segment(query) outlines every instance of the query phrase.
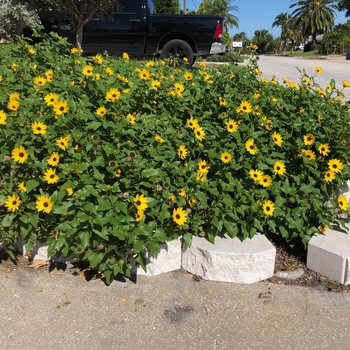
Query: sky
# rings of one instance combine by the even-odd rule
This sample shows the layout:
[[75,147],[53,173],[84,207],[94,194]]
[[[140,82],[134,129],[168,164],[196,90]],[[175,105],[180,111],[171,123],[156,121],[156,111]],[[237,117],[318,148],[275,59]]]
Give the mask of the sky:
[[[236,10],[233,14],[239,19],[239,29],[233,28],[229,32],[232,37],[236,33],[245,32],[250,40],[254,35],[254,31],[262,29],[267,29],[275,37],[279,37],[281,32],[280,28],[271,28],[275,18],[280,12],[287,12],[291,13],[295,8],[289,9],[289,6],[297,0],[234,0],[230,4],[238,7],[238,13]],[[188,10],[197,10],[202,0],[186,0]],[[345,23],[349,18],[345,17],[345,11],[338,13],[334,24]],[[180,7],[183,8],[183,0],[180,0]]]

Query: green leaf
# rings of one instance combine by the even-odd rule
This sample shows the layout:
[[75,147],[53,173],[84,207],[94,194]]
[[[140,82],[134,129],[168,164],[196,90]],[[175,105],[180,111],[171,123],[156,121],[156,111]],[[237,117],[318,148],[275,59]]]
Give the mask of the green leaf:
[[236,237],[238,233],[238,228],[236,224],[230,222],[226,220],[224,222],[224,226],[227,231],[232,238]]
[[195,193],[195,197],[200,201],[200,206],[202,209],[206,209],[208,206],[207,199],[207,195],[204,193],[199,191]]
[[117,212],[121,212],[125,214],[127,214],[128,210],[127,206],[124,202],[118,201],[115,204],[115,210],[116,208]]
[[38,226],[39,216],[39,214],[35,214],[37,213],[30,215],[29,220],[30,224],[35,228],[39,227]]
[[103,273],[103,275],[105,279],[107,285],[110,285],[113,280],[115,276],[113,272],[114,271],[108,270],[104,270]]
[[169,206],[165,203],[163,203],[161,212],[159,214],[158,218],[161,223],[163,223],[164,220],[169,218],[171,215],[169,211]]
[[97,211],[105,211],[110,209],[111,208],[111,204],[109,200],[108,199],[98,198],[98,204]]
[[59,206],[56,206],[53,211],[54,214],[67,214],[68,212],[69,207],[71,207],[72,203],[68,202],[66,202]]
[[35,188],[39,185],[39,182],[38,182],[34,180],[29,180],[25,182],[27,193],[29,193]]
[[84,207],[85,210],[91,213],[96,214],[97,214],[96,206],[92,203],[87,203]]
[[157,169],[149,168],[151,169],[146,169],[141,172],[141,174],[142,176],[147,178],[150,177],[157,176],[159,175],[159,171]]
[[144,242],[140,240],[136,240],[138,241],[135,241],[133,245],[133,249],[134,253],[140,253],[145,247]]
[[186,232],[182,237],[186,244],[188,248],[190,248],[192,243],[192,237],[193,237],[191,233],[187,232]]
[[103,255],[102,253],[98,253],[91,251],[90,251],[86,253],[85,257],[87,257],[92,268],[94,268],[98,266],[98,265],[101,261],[103,257]]
[[90,242],[91,234],[90,232],[82,231],[84,232],[80,232],[78,236],[81,242],[82,248],[85,249],[87,248]]
[[13,219],[13,216],[11,215],[7,215],[2,219],[1,226],[6,227],[10,227],[12,223]]
[[101,122],[94,121],[89,123],[86,126],[87,129],[97,130],[102,124]]

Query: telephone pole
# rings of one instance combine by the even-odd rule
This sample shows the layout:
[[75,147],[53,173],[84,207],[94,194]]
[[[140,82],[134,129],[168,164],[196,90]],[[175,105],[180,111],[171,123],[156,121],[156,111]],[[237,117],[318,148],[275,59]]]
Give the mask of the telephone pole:
[[187,13],[187,9],[186,0],[183,0],[183,6],[184,6],[183,10],[183,14],[186,14]]

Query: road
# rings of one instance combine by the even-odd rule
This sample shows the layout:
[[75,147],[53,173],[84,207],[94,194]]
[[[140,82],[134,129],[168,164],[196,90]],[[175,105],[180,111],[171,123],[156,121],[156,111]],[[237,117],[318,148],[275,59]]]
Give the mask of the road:
[[[336,86],[339,90],[343,88],[341,81],[346,80],[350,82],[350,60],[346,60],[345,56],[341,57],[327,58],[310,58],[292,57],[270,56],[261,55],[259,58],[259,67],[263,74],[261,78],[266,78],[270,79],[275,75],[277,79],[281,84],[284,78],[299,84],[301,75],[296,67],[300,69],[305,69],[306,73],[311,76],[315,75],[314,67],[318,66],[322,67],[324,73],[316,75],[315,80],[323,89],[333,78],[336,82]],[[350,99],[350,88],[342,90],[346,94],[346,99]]]

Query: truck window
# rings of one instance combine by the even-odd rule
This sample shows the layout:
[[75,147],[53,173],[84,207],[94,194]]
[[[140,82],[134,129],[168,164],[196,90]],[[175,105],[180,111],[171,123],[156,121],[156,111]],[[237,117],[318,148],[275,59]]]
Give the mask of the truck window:
[[156,10],[152,0],[147,0],[148,8],[148,13],[151,14],[155,14],[156,12]]
[[121,13],[119,12],[128,13],[136,13],[137,11],[137,3],[136,1],[124,0],[119,0],[119,1],[118,5],[114,8],[114,13]]

